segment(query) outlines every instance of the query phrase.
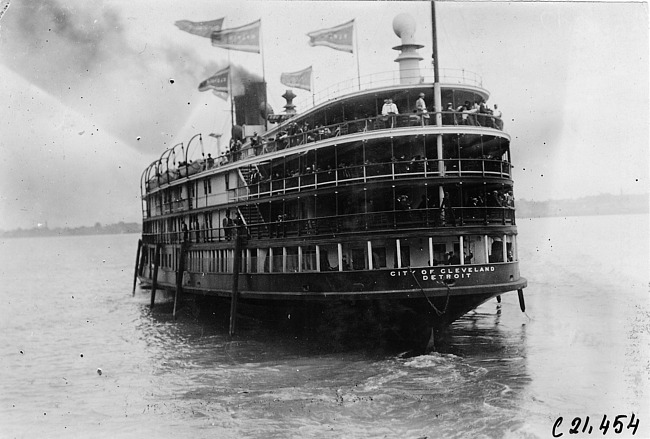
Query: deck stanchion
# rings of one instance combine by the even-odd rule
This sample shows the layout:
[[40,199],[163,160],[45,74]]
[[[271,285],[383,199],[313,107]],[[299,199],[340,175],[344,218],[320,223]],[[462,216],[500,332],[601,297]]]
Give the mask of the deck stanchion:
[[161,247],[160,244],[156,244],[155,248],[154,257],[154,265],[152,278],[151,297],[150,308],[153,309],[155,300],[155,296],[157,287],[157,279]]
[[525,312],[525,303],[524,298],[523,289],[518,289],[518,296],[519,300],[520,308],[522,312]]
[[175,295],[174,299],[173,318],[176,319],[177,310],[178,302],[179,298],[182,293],[182,284],[183,278],[186,247],[187,243],[183,241],[181,244],[177,262],[176,285]]
[[142,240],[140,239],[139,238],[138,243],[136,257],[134,271],[133,284],[132,295],[136,294],[135,293],[136,283],[138,274],[138,270],[142,245]]
[[144,265],[147,259],[148,251],[149,253],[149,248],[147,245],[143,243],[141,248],[139,266],[138,265],[137,275],[142,276],[144,271]]
[[229,334],[230,336],[234,335],[236,327],[236,318],[238,294],[238,281],[241,262],[241,250],[243,237],[238,228],[236,233],[234,249],[233,272],[232,287],[231,300],[230,319]]

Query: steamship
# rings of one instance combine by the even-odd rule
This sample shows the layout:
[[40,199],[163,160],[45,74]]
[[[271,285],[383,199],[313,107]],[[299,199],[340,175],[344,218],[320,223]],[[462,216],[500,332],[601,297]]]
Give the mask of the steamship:
[[[528,284],[519,271],[511,157],[511,141],[498,114],[484,110],[490,96],[478,76],[461,71],[420,68],[419,44],[414,43],[412,19],[399,15],[392,24],[401,44],[397,46],[399,71],[358,78],[353,87],[322,96],[305,110],[297,112],[290,89],[282,96],[287,100],[284,113],[272,114],[265,109],[265,83],[248,83],[244,95],[235,97],[236,124],[232,132],[236,147],[225,154],[211,158],[187,156],[193,142],[203,142],[201,135],[167,150],[144,170],[141,179],[143,227],[134,273],[143,285],[152,288],[151,306],[158,288],[173,294],[175,313],[182,298],[204,298],[230,309],[230,330],[234,333],[237,315],[250,308],[276,317],[312,322],[320,318],[333,325],[337,317],[373,325],[388,336],[417,344],[483,303],[510,291],[517,291],[523,311],[523,289]],[[399,114],[382,114],[383,104],[391,98]],[[415,104],[421,96],[428,105],[425,112]]]

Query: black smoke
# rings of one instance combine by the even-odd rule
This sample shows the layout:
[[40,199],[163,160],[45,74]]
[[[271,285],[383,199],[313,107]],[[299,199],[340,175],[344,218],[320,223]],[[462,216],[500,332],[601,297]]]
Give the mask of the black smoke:
[[[129,144],[144,151],[159,151],[168,146],[171,139],[185,122],[192,101],[198,98],[196,86],[226,64],[213,60],[204,60],[193,47],[182,46],[172,39],[165,43],[164,52],[154,51],[144,42],[141,47],[133,47],[127,36],[126,27],[128,23],[119,11],[97,0],[41,0],[33,1],[13,2],[3,18],[0,36],[0,62],[21,76],[93,121],[92,130],[105,130]],[[260,79],[242,68],[233,67],[233,86],[235,93],[243,93],[244,83]],[[169,25],[170,33],[180,32],[171,21]],[[197,36],[197,45],[203,43]]]

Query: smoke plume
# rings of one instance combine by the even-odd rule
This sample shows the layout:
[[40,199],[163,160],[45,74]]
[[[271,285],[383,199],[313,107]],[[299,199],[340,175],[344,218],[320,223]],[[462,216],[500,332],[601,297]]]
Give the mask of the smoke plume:
[[[99,1],[43,0],[36,2],[12,2],[12,7],[3,19],[0,49],[0,62],[33,84],[44,90],[68,106],[82,113],[95,123],[91,130],[105,130],[142,151],[161,151],[185,122],[188,106],[197,96],[197,85],[220,68],[219,63],[203,59],[194,48],[182,46],[173,40],[164,43],[163,52],[152,50],[154,42],[133,48],[125,32],[125,20],[118,12]],[[245,81],[260,80],[240,67],[235,67],[233,84],[236,93],[242,93]],[[176,30],[172,22],[169,29]]]

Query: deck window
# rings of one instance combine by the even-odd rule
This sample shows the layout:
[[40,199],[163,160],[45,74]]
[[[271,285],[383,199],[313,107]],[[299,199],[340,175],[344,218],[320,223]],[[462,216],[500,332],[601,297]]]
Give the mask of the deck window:
[[301,267],[302,271],[318,271],[316,260],[316,246],[313,245],[301,246]]
[[370,243],[370,247],[372,254],[372,268],[374,269],[387,268],[387,257],[386,246],[385,242],[381,241],[373,241]]

